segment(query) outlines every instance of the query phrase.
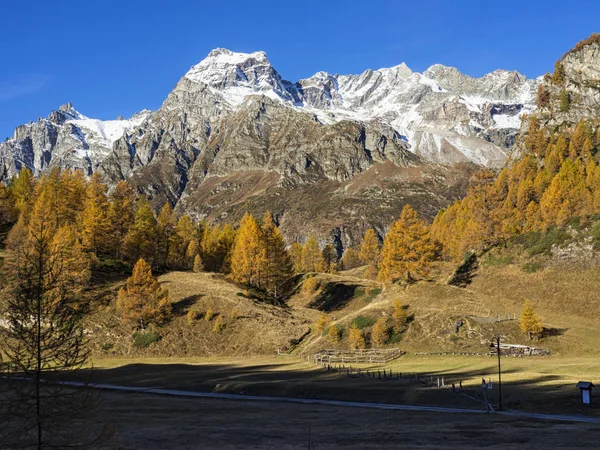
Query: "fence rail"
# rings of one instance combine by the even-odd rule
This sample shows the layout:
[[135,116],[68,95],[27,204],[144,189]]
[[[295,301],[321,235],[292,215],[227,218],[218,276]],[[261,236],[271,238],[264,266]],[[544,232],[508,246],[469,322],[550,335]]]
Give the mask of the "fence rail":
[[312,356],[316,364],[346,363],[386,363],[400,357],[405,353],[396,347],[395,349],[375,349],[348,351],[328,350],[324,350]]

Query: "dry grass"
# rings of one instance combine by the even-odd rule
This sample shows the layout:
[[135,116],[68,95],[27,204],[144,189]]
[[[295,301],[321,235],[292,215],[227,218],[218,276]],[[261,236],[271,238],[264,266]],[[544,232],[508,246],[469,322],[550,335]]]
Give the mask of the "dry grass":
[[408,445],[412,448],[444,448],[453,449],[476,448],[498,449],[563,448],[595,448],[598,428],[592,425],[527,420],[493,415],[443,414],[415,412],[385,411],[310,405],[268,404],[249,402],[202,399],[186,399],[135,394],[116,394],[108,393],[104,395],[103,419],[108,420],[114,430],[114,436],[100,448],[107,449],[161,449],[165,448],[194,449],[204,448],[241,449],[252,448],[290,450],[308,447],[309,427],[311,443],[318,449],[340,449],[397,448]]
[[[220,275],[207,273],[173,272],[159,277],[160,285],[168,290],[173,303],[173,318],[166,326],[153,329],[162,337],[160,341],[144,349],[133,349],[131,336],[132,330],[120,324],[113,308],[102,308],[86,320],[94,352],[98,356],[126,355],[130,357],[141,356],[194,356],[264,354],[274,354],[278,348],[283,349],[292,345],[291,341],[304,335],[318,313],[302,309],[296,310],[267,304],[258,299],[251,298],[242,290]],[[197,311],[197,318],[203,318],[207,311],[212,311],[214,317],[220,317],[224,326],[219,326],[220,332],[213,332],[214,320],[188,320],[189,311]],[[119,282],[108,288],[114,293],[118,288]]]

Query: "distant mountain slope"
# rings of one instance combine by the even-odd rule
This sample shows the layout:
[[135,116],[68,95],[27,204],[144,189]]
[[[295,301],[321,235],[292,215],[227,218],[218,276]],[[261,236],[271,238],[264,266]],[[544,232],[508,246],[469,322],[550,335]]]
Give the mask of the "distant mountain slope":
[[[463,75],[456,69],[436,64],[423,73],[412,72],[404,63],[390,69],[368,70],[359,75],[333,75],[323,72],[295,83],[284,80],[261,51],[247,54],[217,48],[183,76],[156,112],[144,111],[127,120],[102,121],[85,117],[68,104],[35,122],[18,127],[13,137],[0,144],[0,174],[5,180],[25,165],[36,174],[55,166],[81,169],[88,174],[98,170],[110,185],[125,178],[152,197],[157,206],[167,200],[198,218],[225,220],[247,209],[259,212],[270,207],[281,220],[301,200],[311,198],[312,215],[287,215],[286,222],[309,221],[311,230],[327,240],[330,233],[356,235],[366,226],[375,225],[381,232],[407,201],[414,201],[421,212],[431,217],[436,209],[461,196],[473,166],[502,167],[514,142],[521,115],[532,110],[538,80],[528,80],[517,72],[497,71],[477,79]],[[373,173],[388,173],[390,178],[377,178]],[[301,239],[303,234],[294,232],[290,237]]]

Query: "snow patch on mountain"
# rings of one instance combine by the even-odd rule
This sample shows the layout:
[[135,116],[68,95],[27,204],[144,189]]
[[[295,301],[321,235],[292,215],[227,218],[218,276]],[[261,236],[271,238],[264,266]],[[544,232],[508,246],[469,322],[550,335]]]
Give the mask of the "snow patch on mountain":
[[80,129],[83,141],[88,144],[94,144],[108,149],[112,149],[112,144],[123,136],[126,132],[129,133],[134,129],[142,124],[152,113],[148,109],[136,114],[131,119],[111,120],[103,120],[88,118],[77,112],[79,118],[65,121],[74,125]]

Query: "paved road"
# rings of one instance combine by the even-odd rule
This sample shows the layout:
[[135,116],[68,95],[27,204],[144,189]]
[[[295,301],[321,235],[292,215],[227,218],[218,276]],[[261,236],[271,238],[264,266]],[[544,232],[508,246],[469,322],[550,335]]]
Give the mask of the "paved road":
[[[349,407],[368,408],[384,410],[415,411],[450,413],[487,414],[486,409],[469,409],[445,407],[389,404],[331,400],[261,396],[193,391],[153,388],[132,387],[98,383],[89,383],[88,387],[105,390],[133,392],[138,393],[184,397],[207,398],[267,402],[276,402],[323,405]],[[600,418],[581,416],[531,413],[507,411],[493,413],[508,416],[544,420],[590,423],[600,425]],[[62,382],[61,384],[73,386],[85,386],[80,382]]]

